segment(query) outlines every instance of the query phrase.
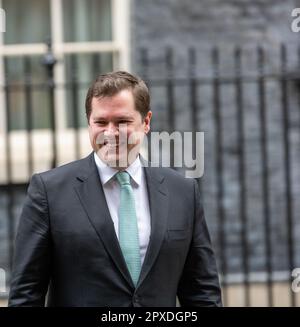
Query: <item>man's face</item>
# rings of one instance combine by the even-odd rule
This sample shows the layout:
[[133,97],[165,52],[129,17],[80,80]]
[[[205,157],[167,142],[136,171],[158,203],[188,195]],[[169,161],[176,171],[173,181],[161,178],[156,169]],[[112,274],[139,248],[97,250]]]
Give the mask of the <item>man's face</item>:
[[141,115],[135,108],[134,98],[131,90],[123,90],[111,97],[95,98],[92,99],[91,108],[92,108],[89,120],[89,134],[91,144],[94,150],[101,159],[110,166],[120,169],[125,168],[134,161],[138,154],[145,134],[149,133],[152,113],[149,111],[143,120]]

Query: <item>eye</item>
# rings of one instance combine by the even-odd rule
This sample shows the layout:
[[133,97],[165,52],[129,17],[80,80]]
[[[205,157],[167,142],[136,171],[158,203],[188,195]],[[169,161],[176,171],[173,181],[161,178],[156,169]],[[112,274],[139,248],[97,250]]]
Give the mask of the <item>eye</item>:
[[100,125],[104,125],[107,123],[104,121],[95,121],[95,124]]
[[127,124],[131,121],[127,120],[121,120],[117,122],[120,124]]

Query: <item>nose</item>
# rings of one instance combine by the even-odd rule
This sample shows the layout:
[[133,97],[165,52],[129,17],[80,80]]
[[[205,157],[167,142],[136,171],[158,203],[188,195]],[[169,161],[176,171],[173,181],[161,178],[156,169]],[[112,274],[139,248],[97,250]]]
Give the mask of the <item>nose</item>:
[[108,134],[116,134],[118,131],[118,127],[113,123],[112,122],[108,123],[105,133],[106,132]]
[[113,123],[111,122],[109,123],[108,123],[105,129],[104,134],[105,139],[109,140],[107,141],[113,143],[117,142],[116,138],[120,135],[119,134],[118,127]]

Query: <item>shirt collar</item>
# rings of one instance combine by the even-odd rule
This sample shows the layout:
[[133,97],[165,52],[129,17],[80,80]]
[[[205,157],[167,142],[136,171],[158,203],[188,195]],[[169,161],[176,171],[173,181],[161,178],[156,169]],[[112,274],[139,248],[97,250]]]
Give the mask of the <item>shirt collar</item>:
[[[118,170],[109,166],[101,160],[99,156],[94,152],[94,158],[102,184],[105,185],[112,180],[115,175],[118,171]],[[129,174],[133,180],[138,186],[141,184],[142,174],[142,169],[141,163],[139,155],[135,160],[130,166],[125,169]]]

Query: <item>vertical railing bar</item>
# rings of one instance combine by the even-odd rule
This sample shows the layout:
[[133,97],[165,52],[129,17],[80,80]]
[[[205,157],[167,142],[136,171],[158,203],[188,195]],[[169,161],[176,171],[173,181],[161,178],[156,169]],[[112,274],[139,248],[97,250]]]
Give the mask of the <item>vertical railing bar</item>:
[[[168,117],[167,115],[168,123],[168,129],[169,133],[173,133],[175,129],[175,116],[174,89],[174,84],[173,80],[174,76],[174,66],[173,59],[174,61],[173,49],[171,48],[167,48],[166,50],[166,54],[165,59],[167,71],[167,99],[168,105],[167,103]],[[174,141],[170,153],[170,164],[173,169],[175,169],[174,164]]]
[[78,93],[78,65],[77,56],[76,54],[72,54],[71,56],[70,54],[70,70],[72,78],[71,79],[72,104],[72,111],[74,130],[75,154],[75,158],[78,159],[80,158],[80,137],[79,120]]
[[[189,62],[188,69],[189,82],[190,98],[191,117],[192,137],[192,157],[195,158],[197,149],[196,148],[196,133],[198,128],[198,117],[199,113],[198,113],[197,90],[196,73],[197,63],[196,50],[194,47],[190,47],[188,51],[188,64]],[[201,178],[196,178],[200,191],[202,199],[203,202],[203,198],[204,200],[203,194],[201,191]]]
[[32,146],[33,142],[32,137],[32,131],[33,127],[32,122],[33,122],[32,111],[32,81],[31,77],[32,71],[30,58],[26,56],[24,58],[23,56],[23,61],[25,81],[24,85],[25,89],[24,88],[25,94],[25,124],[27,140],[28,167],[28,177],[32,177],[31,176],[33,172],[33,151]]
[[[149,77],[149,52],[147,48],[142,48],[140,51],[141,72],[143,79],[147,84]],[[148,86],[149,88],[149,85]]]
[[273,306],[273,294],[272,271],[272,256],[271,231],[270,206],[269,183],[269,158],[267,148],[268,140],[266,111],[267,107],[265,95],[266,95],[265,74],[264,68],[265,64],[265,50],[261,47],[257,47],[257,59],[258,81],[258,92],[259,96],[258,100],[260,128],[261,159],[262,167],[262,199],[264,223],[265,256],[266,263],[267,281],[268,306]]
[[245,306],[250,306],[249,278],[249,256],[247,235],[248,231],[247,203],[246,188],[245,156],[245,138],[244,115],[243,94],[242,77],[242,51],[240,47],[235,48],[234,60],[235,58],[236,92],[237,136],[237,140],[239,141],[238,150],[239,161],[238,162],[238,178],[240,182],[240,208],[239,208],[241,223],[241,231],[242,253],[242,262],[244,278],[245,296]]
[[48,83],[49,90],[50,116],[51,135],[52,137],[52,157],[51,168],[55,168],[57,165],[57,148],[56,129],[56,121],[55,116],[56,118],[55,111],[54,94],[54,90],[55,86],[54,83],[53,76],[49,78],[49,85]]
[[[8,230],[8,260],[10,272],[9,276],[11,276],[13,262],[14,242],[13,244],[14,236],[14,217],[13,213],[14,197],[12,175],[12,167],[11,144],[11,118],[10,111],[11,113],[10,103],[11,105],[10,98],[10,88],[7,71],[5,71],[5,81],[4,89],[5,93],[6,111],[6,134],[7,132],[6,141],[6,163],[7,185],[7,199],[8,197],[7,206]],[[6,57],[4,60],[4,67],[8,70],[8,60]]]
[[[144,48],[143,48],[141,49],[140,50],[140,55],[141,69],[141,73],[142,77],[146,84],[148,88],[150,93],[151,93],[150,83],[149,76],[149,56],[148,49]],[[147,135],[148,142],[148,146],[147,151],[148,161],[151,162],[151,138],[151,130]]]
[[50,38],[47,43],[48,51],[44,56],[42,62],[46,69],[47,77],[47,85],[49,97],[50,123],[51,136],[52,152],[52,158],[50,166],[51,168],[55,168],[57,165],[57,139],[55,107],[55,103],[54,94],[55,90],[54,75],[54,67],[57,61],[54,57],[52,50],[52,44]]
[[[100,54],[96,53],[94,53],[92,56],[92,63],[93,63],[91,67],[91,75],[94,77],[92,78],[93,80],[101,73],[100,70],[99,58]],[[95,74],[95,70],[96,72],[96,76],[94,76]]]
[[[297,51],[298,52],[297,55],[298,63],[297,68],[298,74],[297,74],[298,76],[296,82],[297,89],[299,89],[300,87],[300,75],[299,77],[300,73],[300,46],[299,44]],[[298,123],[300,127],[300,92],[297,92],[298,98],[297,96],[298,104],[297,102],[298,106],[298,111],[299,119]],[[300,128],[299,130],[299,141],[300,139]]]
[[[288,95],[287,72],[287,51],[286,47],[283,43],[280,50],[281,54],[281,81],[282,101],[283,135],[283,143],[284,176],[285,182],[284,180],[286,207],[287,231],[288,250],[287,250],[289,270],[290,272],[290,278],[292,278],[291,273],[294,268],[294,262],[293,223],[291,183],[291,174],[290,155],[289,132],[289,110]],[[291,306],[296,306],[296,301],[295,294],[290,287],[290,294]]]
[[221,107],[220,98],[220,59],[219,50],[216,46],[212,51],[213,87],[213,111],[215,126],[214,130],[215,132],[215,151],[216,173],[217,193],[216,197],[217,205],[217,213],[219,226],[218,230],[220,230],[218,234],[221,271],[223,275],[222,282],[222,286],[226,286],[223,290],[223,297],[224,305],[228,304],[227,283],[227,271],[226,252],[225,225],[226,216],[224,208],[224,189],[223,176],[224,172],[223,155],[224,157],[222,144],[223,136],[223,129],[220,111]]

